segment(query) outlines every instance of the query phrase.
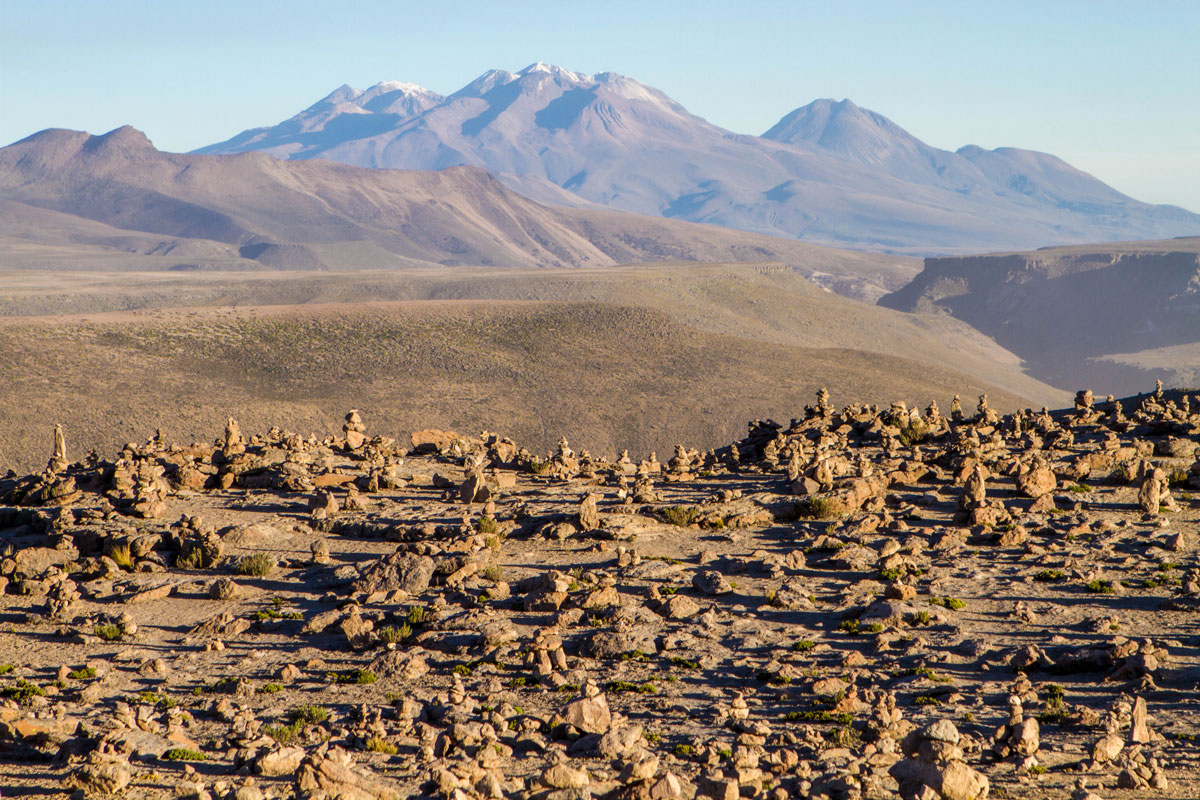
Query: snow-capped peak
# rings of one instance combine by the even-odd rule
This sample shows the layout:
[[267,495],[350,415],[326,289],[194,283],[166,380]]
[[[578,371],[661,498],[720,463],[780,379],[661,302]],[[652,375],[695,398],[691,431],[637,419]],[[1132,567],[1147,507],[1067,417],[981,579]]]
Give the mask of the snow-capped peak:
[[574,72],[554,65],[539,61],[522,69],[517,73],[517,77],[524,77],[535,74],[543,73],[575,83],[584,83],[589,84],[595,82],[594,76]]
[[411,83],[398,81],[382,81],[372,86],[363,92],[361,96],[364,97],[368,95],[372,97],[396,92],[402,92],[406,94],[417,95],[435,95],[436,93],[419,85]]

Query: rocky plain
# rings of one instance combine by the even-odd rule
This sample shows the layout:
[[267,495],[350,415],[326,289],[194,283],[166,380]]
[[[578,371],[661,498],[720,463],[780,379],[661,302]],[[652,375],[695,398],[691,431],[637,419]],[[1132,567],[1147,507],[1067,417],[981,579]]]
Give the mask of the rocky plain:
[[1081,391],[1070,408],[998,414],[985,397],[958,396],[948,408],[866,404],[821,391],[789,421],[753,420],[739,439],[710,449],[679,447],[635,460],[626,453],[590,453],[562,438],[554,449],[532,450],[498,432],[417,431],[402,440],[378,434],[384,422],[350,409],[336,434],[244,429],[231,417],[204,442],[175,443],[153,432],[112,452],[74,452],[70,426],[44,419],[45,469],[0,477],[0,772],[6,797],[285,798],[887,798],[1180,798],[1200,796],[1200,564],[1200,392],[1158,389],[1118,400]]

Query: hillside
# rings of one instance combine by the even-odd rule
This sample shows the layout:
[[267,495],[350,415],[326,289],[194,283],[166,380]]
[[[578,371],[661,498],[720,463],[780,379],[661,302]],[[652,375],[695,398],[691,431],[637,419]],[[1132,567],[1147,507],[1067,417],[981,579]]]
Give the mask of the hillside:
[[1031,375],[1064,389],[1085,386],[1108,386],[1118,393],[1160,378],[1168,385],[1189,386],[1200,384],[1200,237],[1172,240],[1093,245],[971,257],[926,259],[924,270],[906,287],[879,300],[882,306],[907,311],[948,313],[978,329],[1023,359]]
[[905,258],[833,250],[773,237],[608,211],[543,207],[506,188],[475,166],[431,171],[370,170],[322,161],[283,161],[257,152],[225,157],[160,153],[142,133],[127,127],[99,136],[64,130],[47,130],[0,150],[0,263],[7,267],[166,269],[327,268],[378,268],[414,266],[581,267],[652,261],[773,261],[789,265],[840,292],[871,299],[900,286],[916,272],[916,262]]
[[713,446],[739,433],[736,408],[757,416],[787,417],[797,400],[825,384],[836,398],[852,395],[885,404],[897,399],[947,407],[956,392],[968,403],[985,390],[996,407],[1007,409],[1061,402],[1066,395],[1021,374],[1019,360],[967,326],[947,317],[911,315],[860,303],[820,290],[793,271],[776,267],[677,264],[581,269],[505,271],[482,269],[321,272],[0,273],[0,406],[9,409],[0,423],[0,467],[32,468],[44,457],[44,420],[71,419],[79,447],[114,448],[148,428],[161,427],[175,437],[196,437],[231,413],[253,425],[283,422],[298,430],[319,432],[348,395],[397,436],[425,426],[516,431],[533,446],[550,447],[569,428],[578,445],[597,453],[669,451],[678,440]]
[[966,146],[953,152],[931,147],[885,117],[848,101],[816,100],[789,113],[760,137],[731,132],[696,116],[661,91],[614,72],[587,75],[538,62],[516,73],[493,69],[447,97],[409,84],[383,83],[362,91],[344,86],[277,126],[250,129],[197,153],[268,152],[286,159],[329,159],[365,167],[427,169],[472,165],[486,168],[511,187],[539,201],[559,205],[595,205],[841,246],[924,255],[1026,249],[1053,244],[1191,235],[1200,232],[1200,216],[1180,208],[1141,203],[1049,154],[1019,149]]

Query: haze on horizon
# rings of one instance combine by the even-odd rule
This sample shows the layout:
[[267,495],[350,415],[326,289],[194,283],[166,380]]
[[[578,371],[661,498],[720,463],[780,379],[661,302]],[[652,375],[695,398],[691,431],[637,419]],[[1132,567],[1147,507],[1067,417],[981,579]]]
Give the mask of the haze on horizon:
[[1200,210],[1200,57],[1200,4],[1170,1],[1137,8],[1116,2],[1011,3],[998,10],[945,2],[858,4],[851,10],[782,2],[758,3],[750,15],[717,3],[607,3],[602,13],[569,4],[533,2],[519,8],[485,3],[446,3],[435,12],[386,2],[358,2],[336,9],[319,2],[237,4],[220,0],[203,8],[136,2],[43,4],[23,0],[0,0],[0,136],[6,144],[51,126],[102,132],[127,124],[143,129],[162,150],[186,151],[222,140],[247,127],[275,124],[344,82],[362,88],[383,80],[407,81],[447,93],[491,68],[515,70],[537,60],[584,72],[615,71],[656,87],[707,120],[735,132],[759,135],[793,109],[819,97],[846,98],[883,114],[932,145],[952,150],[967,144],[1020,147],[1052,153],[1140,200]]

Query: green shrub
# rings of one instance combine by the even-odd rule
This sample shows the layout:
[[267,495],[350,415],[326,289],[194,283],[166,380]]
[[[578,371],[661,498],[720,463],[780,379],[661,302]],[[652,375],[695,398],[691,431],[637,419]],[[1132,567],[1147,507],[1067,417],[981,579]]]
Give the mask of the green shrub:
[[922,420],[915,419],[900,427],[899,437],[902,443],[908,446],[913,446],[922,442],[928,437],[930,430],[929,425]]
[[0,696],[22,703],[34,697],[40,697],[45,696],[45,692],[42,688],[23,679],[19,679],[14,685],[6,687],[0,692]]
[[660,512],[664,520],[670,524],[681,527],[686,527],[694,523],[699,513],[696,508],[675,505],[664,508]]
[[207,756],[203,753],[196,750],[185,748],[173,748],[166,751],[162,756],[164,760],[183,761],[207,761]]
[[490,516],[482,516],[478,523],[478,532],[482,534],[496,534],[498,531],[498,525],[495,519]]
[[398,644],[402,643],[412,636],[412,629],[409,625],[405,624],[399,627],[391,626],[386,626],[379,631],[379,638],[385,645],[390,644]]
[[134,560],[129,545],[125,544],[112,546],[108,555],[119,567],[126,571],[132,571],[134,566]]
[[1085,589],[1090,593],[1105,594],[1112,594],[1116,592],[1112,582],[1106,580],[1096,579],[1089,582],[1085,585]]
[[373,736],[368,738],[365,744],[365,748],[367,751],[394,755],[399,751],[396,745],[379,736]]
[[275,561],[273,557],[265,553],[258,553],[253,555],[244,557],[237,564],[236,572],[241,575],[259,577],[264,577],[268,575],[275,566]]
[[264,694],[274,694],[282,691],[282,685],[275,683],[268,683],[261,687],[257,692]]
[[831,520],[844,516],[837,502],[831,498],[813,495],[805,498],[795,505],[797,517],[823,520]]
[[791,650],[794,652],[806,652],[812,650],[816,647],[816,642],[809,640],[800,640],[795,642],[791,646]]
[[333,681],[333,683],[341,685],[358,685],[371,684],[376,682],[377,678],[371,671],[359,668],[343,672],[332,672],[327,673],[327,677]]
[[851,713],[836,713],[826,710],[809,710],[807,711],[794,711],[785,713],[782,718],[786,721],[791,721],[823,723],[833,723],[843,725],[848,725],[852,723],[854,718]]
[[329,712],[322,707],[309,704],[304,704],[292,708],[289,712],[288,717],[291,722],[298,722],[304,725],[313,725],[325,722],[329,716]]
[[121,628],[117,625],[112,623],[97,623],[93,628],[93,632],[96,636],[105,641],[114,641],[119,640],[122,636]]
[[626,681],[611,681],[606,686],[607,691],[617,694],[622,693],[627,693],[652,694],[658,691],[657,686],[649,681],[639,684]]
[[96,677],[96,670],[92,667],[85,667],[69,672],[68,677],[74,680],[89,680]]
[[1046,569],[1038,572],[1034,576],[1034,580],[1040,582],[1057,582],[1066,579],[1066,573],[1059,569]]

